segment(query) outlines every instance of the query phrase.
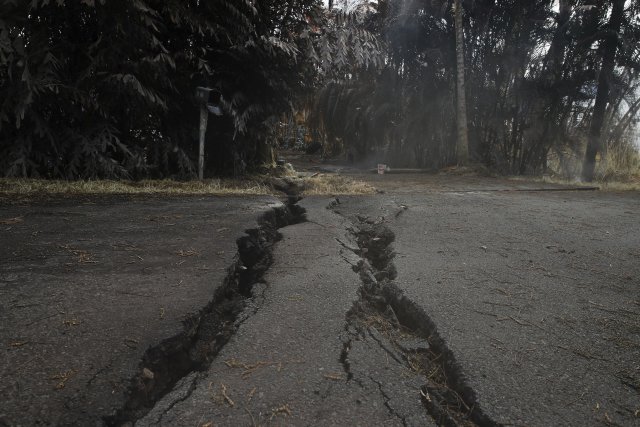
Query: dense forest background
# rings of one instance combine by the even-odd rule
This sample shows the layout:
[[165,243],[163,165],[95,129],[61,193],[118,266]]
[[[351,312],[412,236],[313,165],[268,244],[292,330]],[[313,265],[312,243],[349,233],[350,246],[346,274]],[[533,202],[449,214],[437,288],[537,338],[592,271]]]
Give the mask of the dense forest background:
[[[638,168],[637,123],[640,106],[640,1],[625,0],[462,0],[456,9],[453,0],[330,1],[328,7],[317,0],[0,0],[0,175],[54,178],[191,178],[195,173],[199,105],[195,98],[196,85],[216,88],[224,115],[210,118],[207,139],[207,169],[211,174],[240,173],[273,161],[271,148],[287,143],[288,127],[300,127],[296,113],[304,112],[304,132],[310,136],[304,143],[319,147],[328,155],[346,154],[359,163],[383,161],[395,166],[438,168],[459,163],[456,88],[463,76],[467,120],[469,160],[505,174],[540,174],[553,170],[568,177],[600,178]],[[465,46],[455,43],[455,14],[461,18]],[[464,73],[457,75],[456,53],[464,55]]]

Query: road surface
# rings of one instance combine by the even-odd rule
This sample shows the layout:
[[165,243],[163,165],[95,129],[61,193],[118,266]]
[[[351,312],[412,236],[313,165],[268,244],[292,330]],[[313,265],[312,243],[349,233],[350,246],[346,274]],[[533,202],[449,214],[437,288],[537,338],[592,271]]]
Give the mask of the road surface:
[[[640,194],[609,193],[486,178],[401,174],[363,177],[378,188],[380,194],[365,196],[309,197],[289,207],[268,199],[114,200],[95,205],[25,206],[6,204],[0,208],[4,244],[0,279],[3,352],[2,395],[11,396],[0,404],[0,425],[29,425],[31,419],[50,424],[168,425],[638,425],[640,421]],[[148,250],[156,262],[149,275],[128,265]],[[113,244],[141,248],[142,252],[113,249]],[[127,230],[128,209],[137,220]],[[73,218],[77,227],[65,227],[64,218]],[[180,279],[190,287],[173,289]]]

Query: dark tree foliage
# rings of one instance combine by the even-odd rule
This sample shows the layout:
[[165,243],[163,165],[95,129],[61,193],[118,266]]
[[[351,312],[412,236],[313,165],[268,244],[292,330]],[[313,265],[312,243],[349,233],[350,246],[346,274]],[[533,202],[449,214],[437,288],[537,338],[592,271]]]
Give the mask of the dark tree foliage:
[[[593,149],[604,157],[607,147],[628,143],[639,110],[640,32],[639,3],[634,1],[574,0],[464,0],[465,69],[470,150],[473,158],[504,173],[519,174],[544,172],[552,156],[562,163],[570,156],[583,158],[591,122],[601,129],[601,142]],[[367,19],[369,27],[383,42],[384,65],[377,75],[361,77],[355,72],[348,78],[328,84],[319,96],[319,112],[326,122],[332,122],[331,137],[340,137],[366,158],[373,156],[397,166],[439,167],[455,163],[455,124],[456,52],[452,0],[380,0]],[[603,84],[609,89],[595,108],[598,92],[603,93]],[[615,3],[622,14],[612,14]]]
[[301,91],[312,67],[306,66],[299,34],[309,29],[321,11],[317,0],[93,0],[71,1],[29,0],[0,0],[0,173],[11,176],[74,178],[121,177],[188,177],[193,175],[198,114],[194,93],[196,85],[206,85],[219,90],[225,115],[212,123],[215,127],[209,140],[210,162],[220,172],[251,162],[257,147],[265,138],[265,125],[271,117],[290,107],[289,100]]
[[[60,178],[193,177],[198,121],[194,87],[202,85],[217,89],[225,115],[210,120],[207,145],[209,173],[242,172],[267,160],[281,114],[302,107],[313,110],[311,125],[327,146],[345,147],[360,160],[384,160],[395,166],[438,167],[456,163],[456,44],[451,0],[336,0],[329,11],[317,0],[0,0],[0,171],[1,175]],[[628,145],[640,110],[640,2],[627,0],[462,0],[467,110],[470,156],[504,173],[541,173],[554,161],[573,175],[580,174],[571,158],[583,159],[589,139],[588,166],[609,152]]]

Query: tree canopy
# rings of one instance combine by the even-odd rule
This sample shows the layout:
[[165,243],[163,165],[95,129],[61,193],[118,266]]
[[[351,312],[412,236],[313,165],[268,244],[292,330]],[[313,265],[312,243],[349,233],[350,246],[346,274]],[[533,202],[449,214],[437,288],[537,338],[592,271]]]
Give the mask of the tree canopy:
[[302,53],[303,33],[310,30],[320,10],[316,0],[273,1],[85,0],[77,2],[4,0],[0,6],[0,170],[7,175],[74,178],[164,176],[188,176],[192,174],[197,125],[196,85],[210,86],[221,92],[225,119],[216,125],[220,148],[218,168],[230,167],[224,161],[240,161],[251,152],[243,141],[248,138],[264,138],[264,121],[289,107],[291,97],[303,89],[311,70]]
[[[493,0],[466,0],[462,2],[465,47],[464,56],[470,150],[473,159],[506,174],[542,173],[553,159],[566,169],[577,163],[567,161],[572,156],[582,159],[589,134],[602,134],[593,151],[603,156],[607,148],[630,144],[639,108],[638,75],[640,68],[640,6],[637,2],[589,0],[511,0],[497,2]],[[384,65],[373,79],[349,78],[327,85],[319,98],[319,112],[330,126],[329,138],[338,137],[357,148],[363,158],[375,156],[392,164],[419,167],[441,167],[455,163],[456,131],[456,54],[454,18],[451,0],[380,0],[370,14],[371,25],[385,45]]]
[[[107,177],[193,177],[198,121],[195,86],[208,86],[218,90],[225,115],[211,120],[207,144],[209,170],[215,173],[244,170],[263,161],[262,146],[274,144],[276,127],[282,114],[304,107],[312,109],[310,124],[326,146],[339,142],[363,160],[376,158],[398,166],[440,167],[456,163],[456,41],[452,0],[422,0],[336,1],[328,11],[319,0],[81,0],[1,0],[0,5],[0,171],[2,175],[75,179]],[[640,107],[638,73],[640,69],[640,4],[634,1],[574,0],[461,0],[470,159],[505,173],[542,173],[553,162],[568,170],[583,161],[590,180],[589,167],[611,149],[630,146]]]

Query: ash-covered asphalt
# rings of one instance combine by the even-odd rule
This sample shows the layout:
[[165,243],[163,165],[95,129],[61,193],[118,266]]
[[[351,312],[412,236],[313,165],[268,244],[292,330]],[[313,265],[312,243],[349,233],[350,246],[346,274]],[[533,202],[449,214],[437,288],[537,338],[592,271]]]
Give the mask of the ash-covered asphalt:
[[[91,205],[1,205],[0,219],[23,218],[17,223],[0,226],[3,242],[0,270],[2,363],[0,425],[50,424],[181,425],[639,425],[640,420],[640,194],[541,190],[539,184],[476,178],[390,175],[365,177],[384,193],[369,196],[307,197],[297,204],[307,212],[293,210],[285,221],[255,222],[274,207],[272,198],[250,199],[155,200]],[[206,362],[178,367],[185,359],[173,356],[160,372],[145,372],[145,351],[185,331],[184,321],[209,306],[209,314],[196,318],[201,324],[191,340],[181,340],[186,352],[211,346]],[[144,405],[138,404],[148,381],[159,382],[174,366],[179,372],[168,387]],[[277,227],[279,234],[253,232],[238,261],[236,240],[245,231]],[[215,288],[236,289],[242,298],[214,298]],[[157,260],[148,269],[139,258]]]
[[637,193],[518,191],[495,191],[507,189],[487,183],[488,192],[475,185],[428,192],[404,191],[388,177],[388,193],[372,198],[342,198],[341,211],[347,215],[377,212],[389,222],[389,227],[395,234],[395,265],[399,274],[395,282],[408,298],[425,310],[455,357],[483,412],[495,423],[506,425],[638,425],[640,421],[640,230],[638,224],[640,198]]
[[0,211],[0,425],[93,425],[117,413],[126,403],[130,388],[145,391],[163,378],[142,378],[143,384],[137,384],[142,368],[141,363],[147,350],[168,340],[166,347],[182,345],[216,290],[224,281],[238,251],[235,240],[247,229],[257,227],[256,218],[281,202],[272,197],[236,198],[197,197],[139,198],[106,196],[38,201],[1,201]]

